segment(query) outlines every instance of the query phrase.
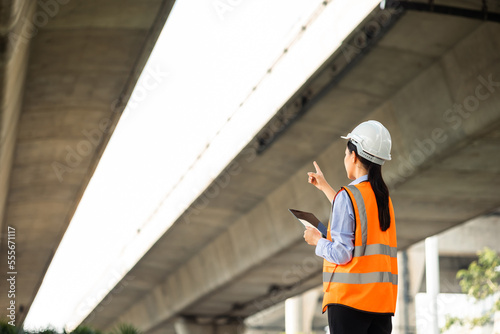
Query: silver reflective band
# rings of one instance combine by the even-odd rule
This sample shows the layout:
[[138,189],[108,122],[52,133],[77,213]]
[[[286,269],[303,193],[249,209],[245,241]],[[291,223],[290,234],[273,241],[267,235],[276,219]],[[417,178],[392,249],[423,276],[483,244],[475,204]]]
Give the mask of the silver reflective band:
[[372,255],[388,255],[388,256],[396,258],[397,256],[397,248],[395,247],[391,247],[387,245],[383,244],[372,244],[370,245],[366,245],[366,247],[362,246],[355,246],[354,249],[354,253],[353,257],[358,257]]
[[366,210],[363,198],[361,193],[357,187],[353,186],[347,186],[346,188],[350,190],[352,194],[357,205],[359,215],[360,219],[361,232],[362,236],[362,244],[361,248],[358,252],[360,252],[360,256],[364,255],[364,247],[366,247],[367,241],[367,219]]
[[336,272],[332,273],[328,272],[323,272],[323,282],[341,283],[350,284],[358,284],[381,283],[391,283],[396,286],[398,282],[398,275],[390,272],[382,272],[360,273],[342,273]]

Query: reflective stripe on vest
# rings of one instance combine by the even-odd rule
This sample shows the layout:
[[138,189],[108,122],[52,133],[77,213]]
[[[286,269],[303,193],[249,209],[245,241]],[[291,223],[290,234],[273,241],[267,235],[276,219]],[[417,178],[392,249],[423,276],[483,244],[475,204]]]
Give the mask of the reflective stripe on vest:
[[358,206],[358,211],[360,219],[360,223],[362,236],[362,245],[357,252],[361,254],[359,256],[364,255],[364,249],[367,243],[367,221],[366,210],[363,198],[359,189],[354,186],[348,186],[344,187],[351,191]]
[[371,255],[388,255],[395,258],[397,257],[397,248],[395,247],[391,247],[387,245],[383,244],[374,244],[370,245],[360,246],[355,246],[354,249],[354,253],[353,257],[358,257],[366,255],[366,256]]
[[391,283],[397,285],[398,275],[393,274],[390,272],[383,272],[357,273],[335,273],[323,272],[323,282],[332,283],[360,284],[379,283]]
[[[394,213],[391,200],[389,198],[389,206],[391,217],[391,226],[385,231],[381,231],[379,225],[377,204],[372,188],[368,182],[363,182],[354,186],[346,186],[340,191],[346,191],[352,202],[356,220],[355,225],[353,258],[348,264],[338,265],[324,260],[323,279],[324,290],[323,313],[329,304],[339,304],[370,312],[383,313],[394,313],[396,304],[398,275],[397,270],[397,248]],[[333,217],[330,218],[327,237],[331,242],[330,226]]]

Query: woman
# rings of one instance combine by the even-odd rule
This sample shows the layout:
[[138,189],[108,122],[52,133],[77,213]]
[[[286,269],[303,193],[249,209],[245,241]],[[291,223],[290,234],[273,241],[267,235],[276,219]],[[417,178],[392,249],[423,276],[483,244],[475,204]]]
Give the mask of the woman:
[[[332,204],[332,209],[328,229],[323,225],[319,225],[319,231],[309,227],[304,233],[304,238],[308,244],[316,246],[316,255],[324,258],[323,275],[324,298],[323,303],[323,312],[328,311],[328,318],[331,334],[390,333],[392,329],[391,317],[395,312],[397,293],[397,246],[394,213],[388,189],[382,177],[381,167],[385,160],[390,160],[391,138],[387,129],[378,121],[368,121],[360,124],[353,131],[343,138],[348,140],[345,154],[344,163],[348,178],[354,181],[336,193],[325,179],[318,165],[314,162],[316,172],[309,172],[308,182],[322,190]],[[322,233],[328,237],[322,239]]]

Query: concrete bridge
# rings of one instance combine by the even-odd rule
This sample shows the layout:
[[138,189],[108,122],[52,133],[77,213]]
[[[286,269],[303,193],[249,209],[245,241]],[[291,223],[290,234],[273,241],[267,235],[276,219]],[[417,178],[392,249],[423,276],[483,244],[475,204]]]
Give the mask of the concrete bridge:
[[[97,164],[173,5],[173,0],[150,0],[146,1],[124,0],[45,0],[41,1],[23,0],[10,0],[0,2],[0,79],[1,116],[0,181],[0,213],[2,237],[0,241],[0,253],[7,254],[7,226],[14,227],[16,232],[16,323],[22,323],[38,290],[47,269]],[[5,282],[6,271],[2,269],[0,291],[0,309],[5,310],[9,303]],[[2,263],[6,264],[6,258],[2,255]]]
[[[219,333],[239,330],[243,318],[318,285],[321,281],[321,262],[302,238],[302,228],[293,223],[287,209],[293,207],[315,212],[323,220],[327,220],[329,204],[318,191],[306,183],[306,172],[311,170],[313,160],[317,160],[331,184],[337,188],[348,182],[342,163],[345,141],[338,138],[364,119],[377,119],[387,126],[393,137],[393,161],[384,165],[384,175],[390,187],[397,217],[399,249],[405,249],[416,242],[475,217],[491,212],[500,206],[499,180],[500,164],[500,8],[489,2],[487,9],[481,1],[462,2],[450,0],[442,3],[402,1],[383,10],[376,8],[352,33],[341,46],[282,107],[263,129],[157,242],[84,322],[105,330],[121,322],[131,323],[147,333],[174,333],[176,326],[190,332]],[[92,1],[75,1],[73,11],[63,9],[31,40],[30,58],[25,44],[16,46],[20,53],[15,58],[9,48],[3,53],[2,140],[2,193],[4,198],[2,230],[14,225],[19,232],[19,261],[30,274],[19,280],[24,315],[27,311],[119,115],[110,105],[122,110],[147,55],[172,5],[170,1],[150,1],[155,7],[124,2],[121,19]],[[111,124],[103,128],[103,141],[68,174],[68,181],[59,183],[49,162],[64,161],[68,142],[75,146],[82,138],[83,120],[95,126],[105,117],[112,119]],[[110,48],[100,59],[62,57],[70,50],[91,44],[97,48]],[[117,29],[99,31],[99,27],[108,23],[111,16],[114,22],[133,24],[137,35]],[[21,1],[11,1],[11,18],[21,8],[31,14],[37,10]],[[127,50],[138,50],[134,58],[109,46],[111,39]],[[93,10],[102,14],[89,21],[98,26],[88,27],[85,14]],[[129,12],[143,13],[143,20],[127,20]],[[11,72],[25,71],[28,79],[24,82]],[[91,88],[104,78],[108,78],[101,90]],[[14,25],[4,20],[4,37]],[[109,68],[109,62],[113,62],[112,73],[103,74],[101,68]],[[66,40],[69,33],[75,34],[68,45],[56,40]],[[4,126],[4,119],[13,119],[10,127]],[[5,251],[4,233],[0,250]],[[5,293],[1,291],[2,308]]]

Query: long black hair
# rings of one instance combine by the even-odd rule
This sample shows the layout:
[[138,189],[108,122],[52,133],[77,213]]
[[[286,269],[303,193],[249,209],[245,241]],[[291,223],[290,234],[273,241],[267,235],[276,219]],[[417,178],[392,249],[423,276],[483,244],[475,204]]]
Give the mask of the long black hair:
[[372,162],[358,155],[357,149],[355,145],[350,141],[348,141],[347,146],[348,150],[352,153],[354,151],[356,155],[359,160],[368,171],[368,179],[374,192],[377,203],[380,227],[382,231],[386,231],[390,226],[391,219],[390,215],[389,204],[389,191],[383,179],[381,172],[381,165]]

